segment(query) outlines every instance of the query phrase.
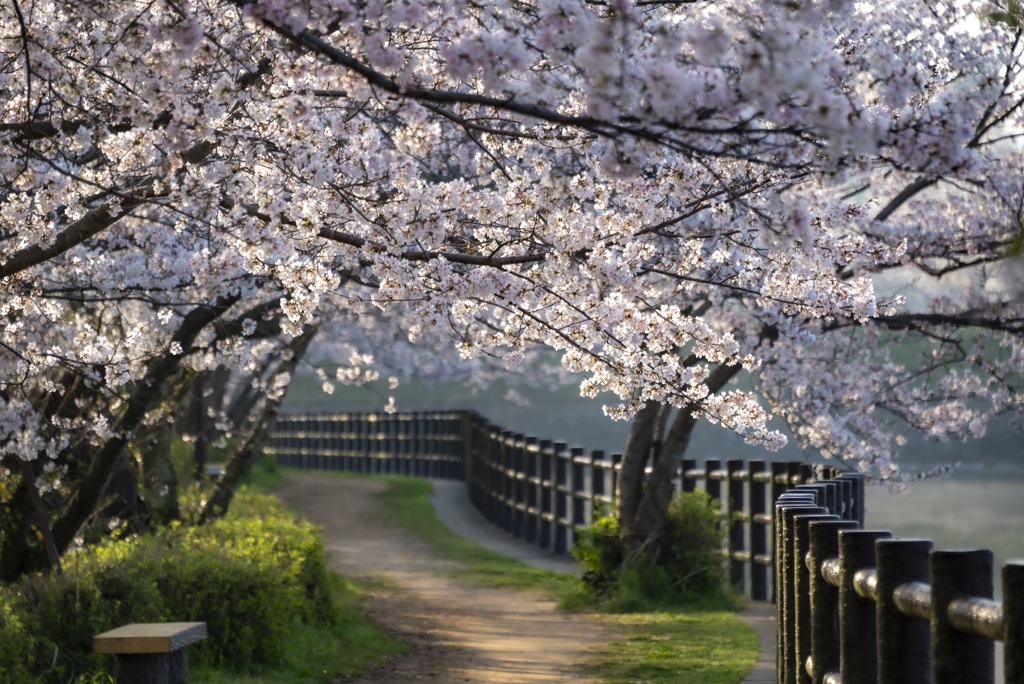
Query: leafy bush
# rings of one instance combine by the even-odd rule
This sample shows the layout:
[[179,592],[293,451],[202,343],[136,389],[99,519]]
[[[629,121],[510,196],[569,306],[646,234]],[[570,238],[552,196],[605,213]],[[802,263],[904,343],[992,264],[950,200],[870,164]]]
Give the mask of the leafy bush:
[[286,658],[283,647],[288,637],[309,625],[334,626],[343,618],[333,598],[336,590],[325,564],[322,541],[317,528],[285,511],[277,499],[241,491],[226,518],[203,527],[174,525],[152,536],[104,543],[66,556],[64,576],[33,576],[0,590],[0,682],[59,681],[113,671],[113,658],[92,653],[92,636],[131,622],[206,621],[209,639],[189,648],[189,661],[196,666],[258,672],[281,665]]
[[705,608],[729,608],[735,604],[725,587],[724,563],[720,552],[726,531],[718,526],[718,511],[704,492],[678,493],[670,503],[656,557],[642,555],[626,563],[626,552],[620,539],[618,521],[607,509],[598,513],[590,527],[579,534],[573,554],[583,571],[582,581],[586,592],[592,599],[603,603],[608,610],[619,612],[646,610],[662,606],[689,606]]

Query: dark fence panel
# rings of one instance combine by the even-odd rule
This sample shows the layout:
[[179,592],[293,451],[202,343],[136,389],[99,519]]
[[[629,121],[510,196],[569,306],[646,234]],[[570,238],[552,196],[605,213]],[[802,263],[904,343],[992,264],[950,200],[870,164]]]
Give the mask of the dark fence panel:
[[778,653],[777,681],[783,684],[914,684],[952,684],[966,682],[990,684],[995,680],[994,641],[1004,641],[1004,671],[1006,684],[1024,684],[1024,561],[1007,562],[1002,569],[1004,603],[993,602],[993,562],[990,550],[934,551],[931,540],[894,540],[888,531],[863,531],[863,488],[850,476],[834,481],[800,485],[783,494],[776,500],[778,553],[776,557]]
[[[490,522],[511,535],[558,554],[570,554],[578,531],[589,526],[596,513],[613,507],[621,456],[515,434],[492,425],[473,412],[429,413],[353,413],[280,415],[264,448],[286,467],[457,479],[466,481],[471,501]],[[774,507],[768,504],[794,488],[829,480],[818,496],[845,510],[844,519],[863,520],[863,487],[859,480],[832,479],[833,472],[800,462],[776,462],[708,459],[701,463],[687,458],[676,474],[676,488],[689,493],[702,488],[719,508],[723,525],[727,526],[725,554],[731,582],[755,600],[775,601],[779,591],[773,572],[777,530]]]

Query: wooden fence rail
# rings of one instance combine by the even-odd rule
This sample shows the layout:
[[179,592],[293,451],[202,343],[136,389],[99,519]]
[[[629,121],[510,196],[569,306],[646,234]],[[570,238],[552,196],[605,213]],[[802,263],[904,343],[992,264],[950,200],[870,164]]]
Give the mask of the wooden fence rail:
[[[470,499],[490,522],[516,537],[559,554],[570,554],[577,532],[591,524],[595,512],[612,505],[621,457],[510,432],[490,424],[476,413],[466,411],[441,413],[350,413],[279,416],[265,447],[281,465],[299,468],[461,479],[467,483]],[[832,478],[833,472],[800,462],[777,462],[707,459],[702,464],[692,459],[684,460],[676,478],[677,488],[691,493],[699,484],[721,507],[722,522],[728,526],[727,547],[723,550],[730,562],[730,581],[755,600],[775,600],[777,584],[769,579],[773,565],[774,508],[768,505],[795,486]],[[840,478],[833,489],[843,502],[845,514],[863,523],[863,486],[859,479]]]
[[1009,562],[1002,567],[1003,603],[993,601],[993,557],[990,550],[935,551],[930,540],[893,540],[890,531],[863,530],[863,520],[841,520],[842,512],[827,490],[832,482],[796,486],[776,500],[776,524],[777,632],[777,681],[781,684],[992,684],[995,676],[994,641],[1003,641],[1005,684],[1024,684],[1024,561]]

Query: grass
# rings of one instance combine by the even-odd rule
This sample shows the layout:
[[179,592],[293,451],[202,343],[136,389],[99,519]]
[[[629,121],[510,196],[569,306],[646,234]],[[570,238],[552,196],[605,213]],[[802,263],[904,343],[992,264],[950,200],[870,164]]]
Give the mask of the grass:
[[[643,682],[655,684],[734,684],[746,676],[756,662],[758,647],[756,635],[732,612],[674,609],[619,614],[597,613],[596,618],[627,634],[627,640],[613,642],[596,652],[585,668],[586,673],[612,684]],[[522,562],[493,553],[455,535],[438,518],[429,500],[433,485],[427,480],[390,476],[384,476],[390,487],[381,495],[391,521],[419,537],[442,556],[463,565],[456,575],[485,586],[530,590],[558,598],[562,606],[598,612],[596,604],[581,591],[579,581],[571,576],[535,568]],[[340,477],[366,477],[343,473],[329,473]]]
[[341,610],[341,617],[333,628],[325,629],[305,624],[295,631],[287,643],[283,668],[253,676],[247,676],[223,671],[202,669],[190,671],[190,680],[199,684],[321,684],[360,673],[382,662],[407,652],[405,645],[368,620],[361,608],[367,586],[335,575],[333,590],[336,604]]
[[634,613],[602,616],[604,621],[617,627],[628,635],[627,640],[610,643],[599,651],[585,668],[586,674],[597,677],[611,684],[633,684],[638,681],[670,684],[736,684],[751,670],[758,652],[756,635],[732,613],[714,612],[674,612]]
[[[351,580],[332,573],[331,591],[340,616],[334,626],[327,628],[314,625],[302,625],[293,632],[287,641],[283,668],[254,675],[243,675],[225,670],[190,668],[190,680],[199,684],[324,684],[361,673],[376,665],[407,652],[406,645],[369,620],[362,607],[369,591],[388,590],[385,586],[366,580]],[[271,495],[287,480],[286,475],[268,455],[253,467],[241,486]],[[187,464],[181,469],[186,473]]]
[[543,570],[485,549],[458,536],[439,520],[429,499],[433,487],[429,480],[392,476],[384,476],[390,487],[381,496],[386,505],[387,514],[391,522],[406,529],[434,548],[439,554],[465,566],[453,572],[459,577],[484,586],[492,587],[535,590],[554,598],[560,598],[574,591],[578,583],[574,577],[548,570]]

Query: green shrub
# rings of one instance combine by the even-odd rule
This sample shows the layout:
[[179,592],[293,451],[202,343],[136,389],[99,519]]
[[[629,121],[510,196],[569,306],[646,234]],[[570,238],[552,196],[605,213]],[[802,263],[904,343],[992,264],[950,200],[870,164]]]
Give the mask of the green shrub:
[[726,529],[719,527],[718,511],[704,492],[677,494],[670,503],[656,556],[642,555],[626,563],[626,552],[620,539],[618,521],[608,510],[599,511],[592,526],[581,532],[572,553],[583,570],[582,581],[587,595],[613,612],[628,612],[654,609],[667,606],[687,606],[713,609],[733,607],[734,601],[725,588],[724,564],[721,551]]
[[92,653],[93,635],[131,622],[206,621],[209,639],[190,647],[189,659],[192,665],[255,673],[284,664],[287,637],[311,624],[332,628],[340,619],[318,529],[284,510],[276,499],[241,491],[226,518],[202,527],[175,525],[152,536],[104,543],[67,555],[63,577],[33,576],[0,590],[0,684],[31,681],[60,682],[112,671],[113,658]]

